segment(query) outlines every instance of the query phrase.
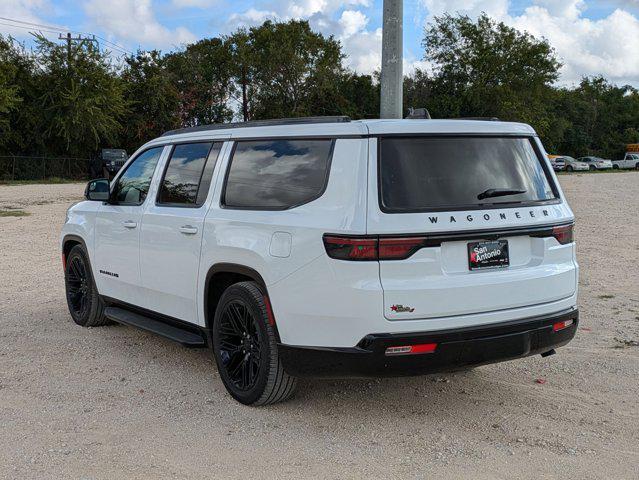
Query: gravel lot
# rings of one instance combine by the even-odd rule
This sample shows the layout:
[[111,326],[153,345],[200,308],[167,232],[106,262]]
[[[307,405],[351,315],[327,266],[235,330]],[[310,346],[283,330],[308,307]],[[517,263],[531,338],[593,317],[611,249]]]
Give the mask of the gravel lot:
[[639,215],[639,173],[564,175],[560,179],[578,219],[576,235],[582,272],[580,290],[581,325],[576,340],[553,356],[486,366],[469,373],[366,381],[302,381],[297,396],[288,403],[258,409],[241,406],[227,395],[207,350],[188,350],[156,336],[122,326],[84,329],[73,324],[65,305],[58,237],[67,206],[82,195],[83,184],[0,186],[0,211],[9,207],[26,210],[31,216],[0,218],[0,478],[236,478],[250,476],[258,478],[471,478],[475,479],[562,478],[639,478]]

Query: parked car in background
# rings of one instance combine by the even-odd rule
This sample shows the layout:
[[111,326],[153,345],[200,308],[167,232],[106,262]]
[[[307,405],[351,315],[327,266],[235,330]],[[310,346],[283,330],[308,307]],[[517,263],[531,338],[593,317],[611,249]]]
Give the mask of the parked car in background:
[[565,170],[569,172],[578,171],[589,171],[589,165],[583,162],[581,162],[572,157],[568,156],[562,156],[559,158],[563,159],[565,166]]
[[102,161],[103,175],[107,178],[111,179],[115,176],[125,163],[129,157],[126,151],[122,149],[102,149],[101,152],[100,157]]
[[627,152],[625,155],[624,159],[620,160],[612,160],[613,169],[635,169],[639,170],[639,153],[631,153]]
[[548,157],[552,166],[553,170],[558,171],[562,171],[565,169],[566,165],[564,158],[564,157],[557,155],[548,155]]
[[613,167],[612,161],[610,160],[603,159],[599,157],[589,156],[585,157],[579,157],[578,161],[582,162],[588,165],[590,171],[599,170],[612,169]]

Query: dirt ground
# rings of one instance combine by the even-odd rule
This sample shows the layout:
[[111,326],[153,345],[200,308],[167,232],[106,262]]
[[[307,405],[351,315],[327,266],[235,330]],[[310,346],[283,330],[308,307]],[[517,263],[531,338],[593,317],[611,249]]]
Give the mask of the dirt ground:
[[0,186],[0,211],[9,207],[30,212],[30,216],[0,218],[0,478],[380,478],[566,479],[639,479],[639,211],[639,173],[564,175],[559,177],[577,217],[576,233],[581,269],[580,293],[581,325],[575,340],[548,359],[538,357],[483,367],[468,373],[397,379],[346,381],[303,381],[294,400],[267,408],[245,408],[227,395],[207,350],[188,350],[156,336],[119,325],[86,330],[73,324],[65,305],[58,237],[67,206],[82,196],[83,184]]

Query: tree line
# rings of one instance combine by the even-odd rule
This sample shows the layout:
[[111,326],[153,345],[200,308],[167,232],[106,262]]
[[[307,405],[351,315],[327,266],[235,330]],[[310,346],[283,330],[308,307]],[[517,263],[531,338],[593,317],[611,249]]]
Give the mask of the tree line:
[[[379,114],[379,75],[361,75],[344,67],[345,55],[339,40],[313,31],[306,20],[281,23],[267,22],[251,29],[239,29],[229,35],[204,39],[173,52],[141,51],[119,59],[91,42],[74,42],[69,49],[37,34],[32,49],[10,37],[0,36],[0,155],[28,155],[94,157],[101,148],[124,148],[130,153],[140,145],[170,129],[211,123],[302,116],[347,115],[353,118],[376,118]],[[601,78],[584,78],[576,88],[556,87],[561,65],[549,43],[492,20],[485,15],[476,20],[461,15],[438,17],[426,28],[423,41],[424,57],[433,69],[416,71],[404,80],[405,111],[410,107],[427,107],[433,118],[488,117],[530,123],[539,133],[549,152],[578,156],[592,154],[609,158],[622,155],[626,143],[639,143],[639,92],[631,86],[616,86]]]

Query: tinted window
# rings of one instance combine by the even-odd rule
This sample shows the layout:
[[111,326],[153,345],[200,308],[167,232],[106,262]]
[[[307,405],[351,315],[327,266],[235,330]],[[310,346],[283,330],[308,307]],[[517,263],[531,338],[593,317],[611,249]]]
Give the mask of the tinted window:
[[141,205],[147,196],[152,177],[158,161],[164,147],[158,147],[147,150],[134,159],[117,181],[114,191],[114,197],[118,204]]
[[265,209],[284,209],[303,204],[318,198],[325,188],[333,141],[329,140],[274,140],[270,141],[255,141],[237,142],[228,174],[225,190],[225,205],[231,207]]
[[[550,182],[529,139],[525,138],[465,137],[454,138],[416,137],[412,138],[382,138],[380,158],[381,196],[382,208],[389,211],[426,211],[432,208],[446,208],[457,209],[491,204],[533,202],[549,200],[555,198]],[[518,191],[522,193],[482,198],[482,194],[492,189]]]
[[162,181],[158,195],[158,204],[181,205],[189,205],[198,206],[204,203],[208,192],[215,163],[221,147],[221,143],[214,144],[210,143],[200,143],[176,145],[173,150]]

